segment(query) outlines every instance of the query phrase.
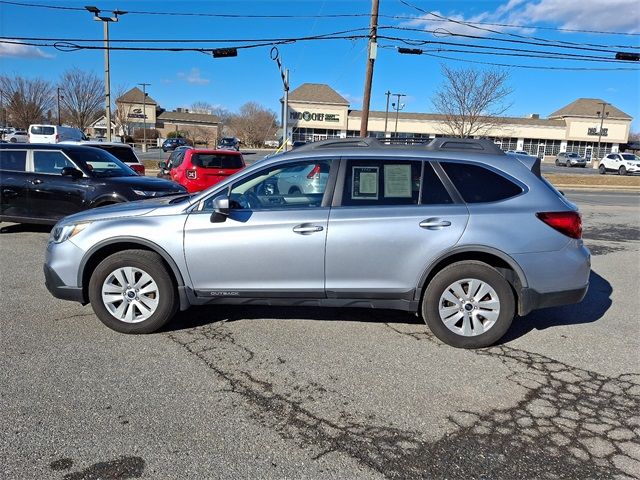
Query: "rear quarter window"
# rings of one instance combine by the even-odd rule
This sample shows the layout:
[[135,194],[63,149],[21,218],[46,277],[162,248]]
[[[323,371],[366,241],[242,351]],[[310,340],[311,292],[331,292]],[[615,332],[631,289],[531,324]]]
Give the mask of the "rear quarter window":
[[192,154],[192,162],[193,166],[207,168],[230,169],[239,169],[244,167],[244,163],[242,157],[238,155],[205,154]]
[[20,171],[24,172],[26,165],[26,151],[22,150],[0,150],[0,170],[13,171]]
[[519,195],[523,191],[521,187],[510,180],[501,175],[481,166],[463,163],[445,162],[440,163],[450,179],[466,203],[482,203],[499,201]]

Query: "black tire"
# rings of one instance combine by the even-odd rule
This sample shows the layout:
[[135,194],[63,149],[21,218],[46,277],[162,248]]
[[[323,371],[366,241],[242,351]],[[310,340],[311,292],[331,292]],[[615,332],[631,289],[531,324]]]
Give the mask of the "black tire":
[[619,167],[618,174],[623,176],[628,174],[625,166],[624,165]]
[[16,138],[12,138],[8,141],[11,143],[17,143],[17,142]]
[[560,163],[558,159],[555,160],[555,165],[558,166],[560,166]]
[[604,165],[600,164],[598,169],[600,174],[603,175],[607,174],[606,173],[606,169]]
[[288,195],[301,195],[302,192],[301,191],[299,187],[295,186],[294,186],[292,187],[291,187],[288,193]]
[[[151,333],[157,330],[167,323],[174,315],[178,306],[177,290],[172,278],[164,264],[162,257],[154,252],[143,250],[126,250],[111,255],[103,260],[92,273],[88,286],[89,300],[96,315],[106,326],[121,333],[138,334]],[[140,269],[149,274],[158,287],[159,300],[156,309],[150,317],[136,323],[129,323],[118,319],[112,315],[106,307],[102,299],[102,287],[106,279],[117,269],[123,267],[132,267]]]
[[[510,285],[496,269],[482,262],[476,261],[461,261],[448,266],[435,275],[425,290],[422,302],[422,317],[434,335],[446,344],[459,348],[480,348],[490,346],[499,340],[508,330],[513,320],[515,312],[515,298]],[[500,310],[495,324],[485,332],[476,336],[463,336],[448,329],[440,318],[439,309],[440,298],[447,288],[453,283],[468,278],[477,279],[491,286],[497,294],[500,305]]]

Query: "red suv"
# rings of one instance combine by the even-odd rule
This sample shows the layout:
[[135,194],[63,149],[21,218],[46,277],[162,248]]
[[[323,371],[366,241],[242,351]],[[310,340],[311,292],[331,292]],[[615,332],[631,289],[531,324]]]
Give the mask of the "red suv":
[[184,186],[191,193],[206,189],[242,169],[246,166],[242,154],[238,152],[215,150],[195,149],[186,149],[171,157],[166,167],[169,172],[170,179]]

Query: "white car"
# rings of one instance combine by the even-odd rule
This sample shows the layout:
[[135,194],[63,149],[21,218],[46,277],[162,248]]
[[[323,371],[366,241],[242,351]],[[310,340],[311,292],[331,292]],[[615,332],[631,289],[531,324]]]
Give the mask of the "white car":
[[45,125],[35,124],[30,126],[28,130],[30,143],[57,143],[65,141],[77,141],[86,140],[86,138],[80,129],[72,127],[53,125]]
[[5,141],[12,143],[27,143],[29,139],[28,136],[27,132],[22,130],[17,130],[10,134],[5,135]]
[[616,172],[620,175],[635,174],[640,173],[640,157],[631,153],[610,153],[603,158],[599,166],[599,172],[604,175],[608,172]]

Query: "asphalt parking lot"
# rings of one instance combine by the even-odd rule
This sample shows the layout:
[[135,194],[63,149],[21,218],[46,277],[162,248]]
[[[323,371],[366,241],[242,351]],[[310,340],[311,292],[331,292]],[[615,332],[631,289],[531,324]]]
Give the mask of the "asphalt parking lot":
[[244,307],[199,307],[180,314],[163,332],[144,336],[124,336],[102,326],[89,307],[55,299],[45,290],[42,269],[48,228],[0,224],[0,348],[0,404],[3,422],[0,437],[0,478],[109,479],[146,478],[398,478],[503,479],[526,478],[640,478],[640,342],[638,280],[640,276],[640,199],[637,194],[565,191],[583,210],[585,242],[593,252],[591,286],[586,299],[578,305],[542,310],[516,320],[501,345],[469,352],[451,348],[434,339],[419,318],[400,312],[371,310]]

